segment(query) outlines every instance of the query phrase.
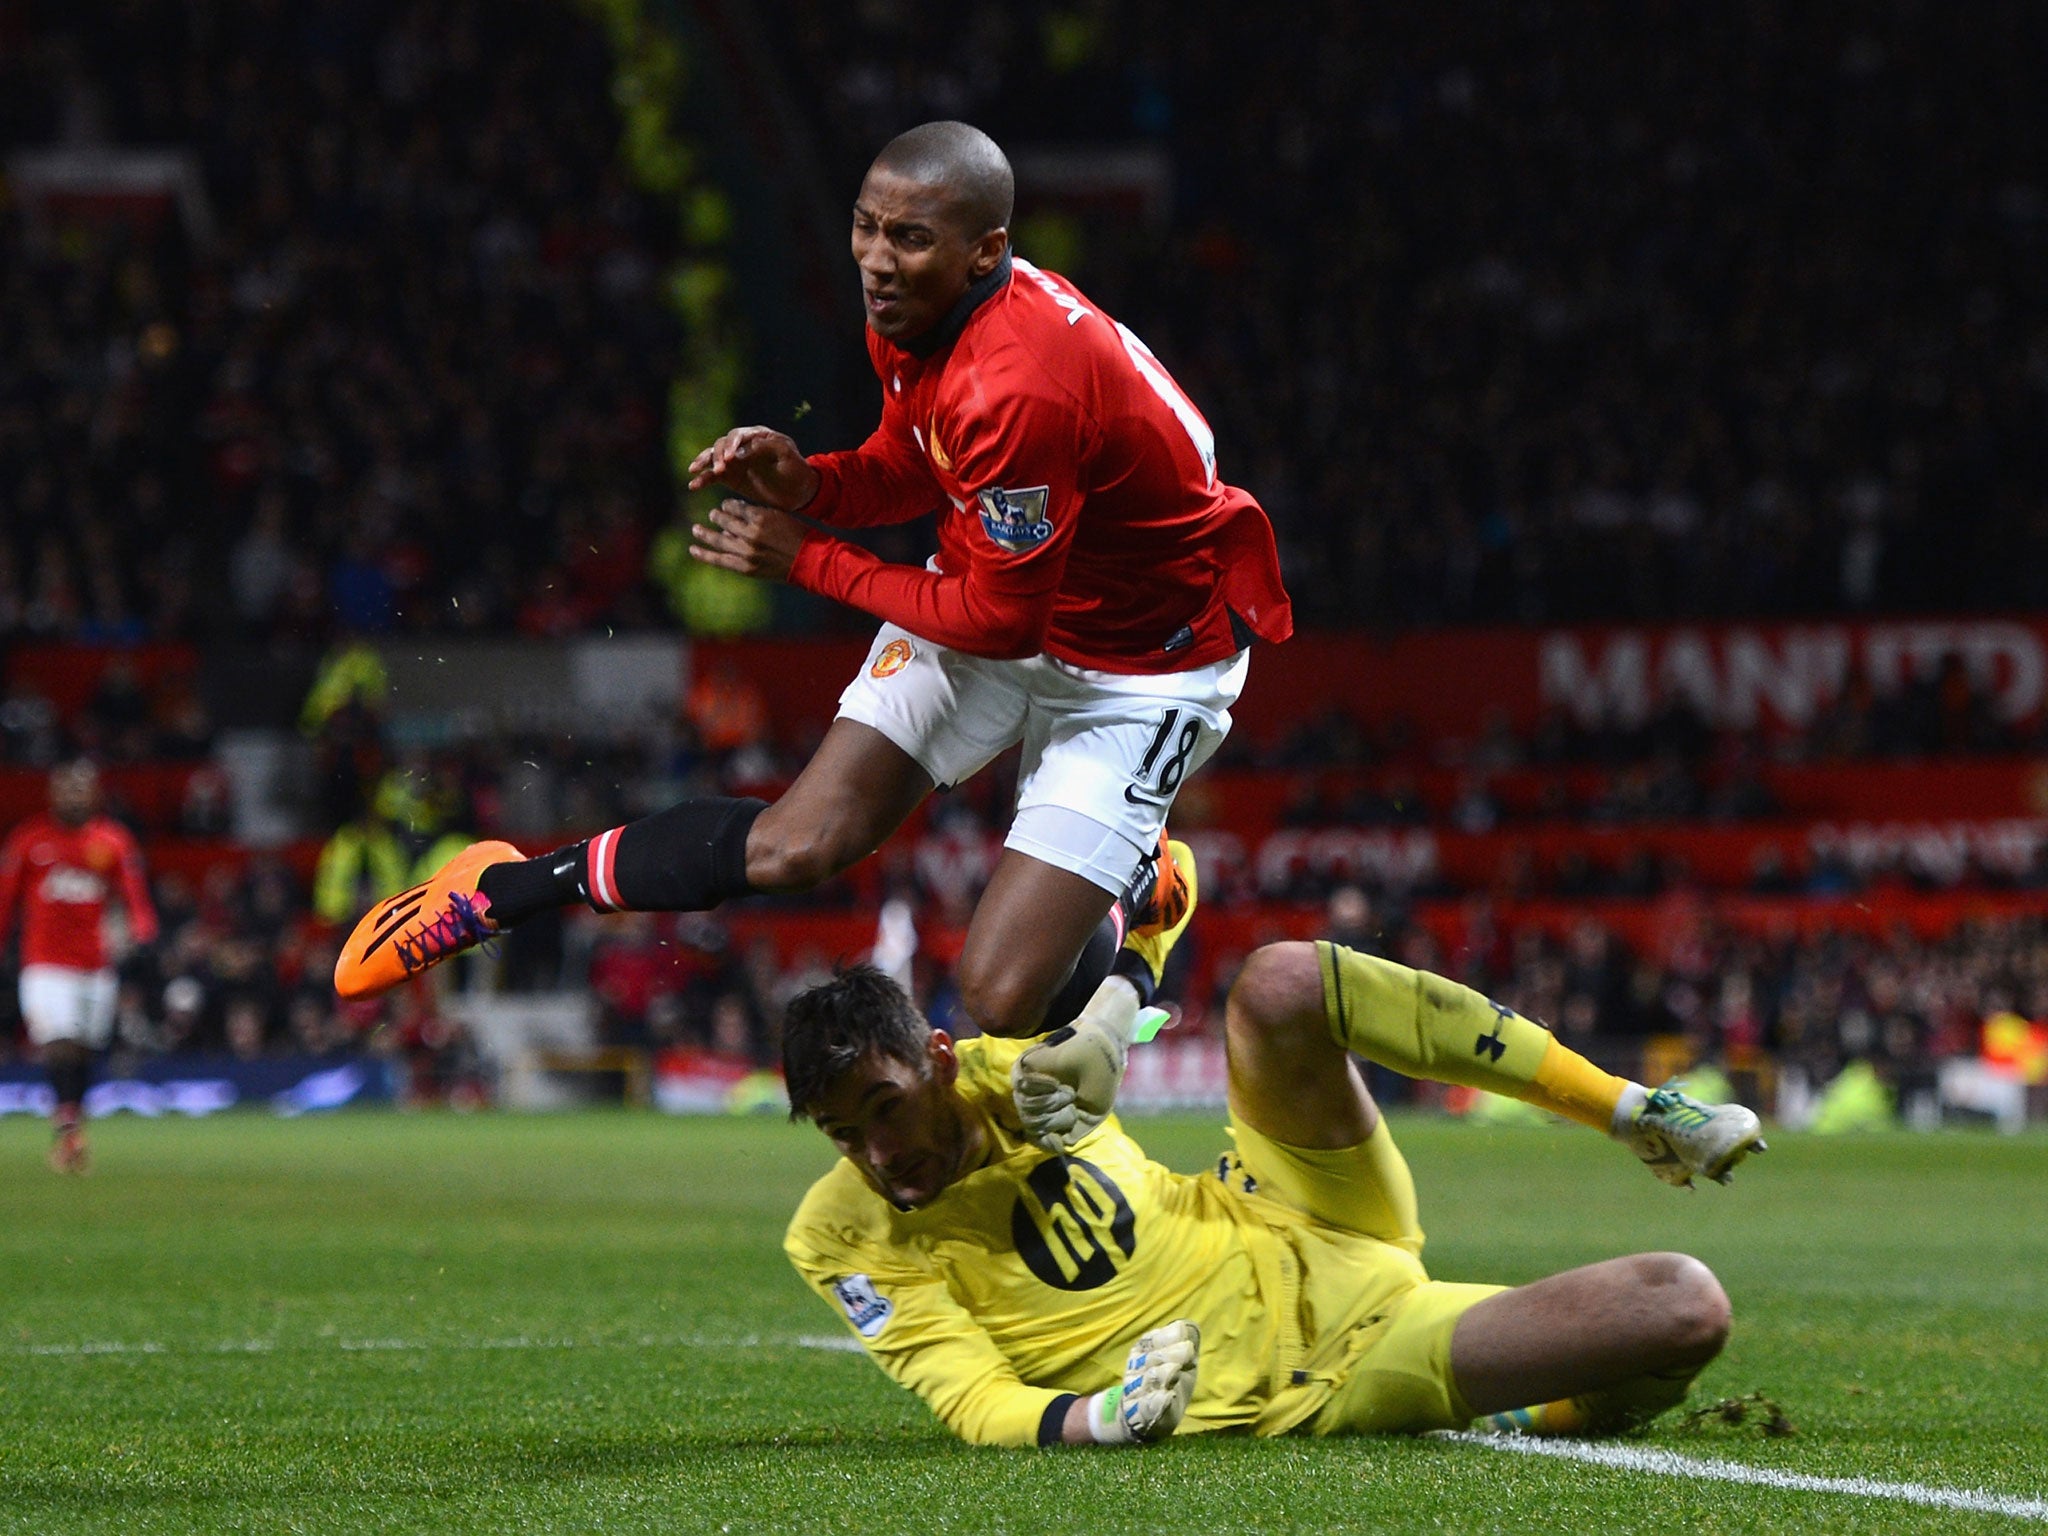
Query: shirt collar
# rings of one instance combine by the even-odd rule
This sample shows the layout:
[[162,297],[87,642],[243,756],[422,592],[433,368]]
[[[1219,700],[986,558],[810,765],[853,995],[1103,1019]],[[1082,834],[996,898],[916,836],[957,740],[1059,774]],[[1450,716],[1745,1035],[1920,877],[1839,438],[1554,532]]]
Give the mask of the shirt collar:
[[976,311],[1011,281],[1013,256],[1006,250],[997,267],[970,286],[947,314],[928,331],[896,343],[900,349],[921,360],[926,360],[956,340]]

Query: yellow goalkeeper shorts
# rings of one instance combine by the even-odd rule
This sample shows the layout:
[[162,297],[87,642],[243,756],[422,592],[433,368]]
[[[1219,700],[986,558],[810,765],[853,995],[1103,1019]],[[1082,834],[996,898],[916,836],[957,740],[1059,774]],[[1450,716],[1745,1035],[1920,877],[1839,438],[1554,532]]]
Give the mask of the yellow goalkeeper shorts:
[[1458,1390],[1450,1368],[1451,1338],[1459,1318],[1474,1304],[1507,1289],[1497,1285],[1426,1281],[1403,1293],[1376,1325],[1358,1331],[1350,1357],[1337,1373],[1333,1395],[1305,1428],[1314,1434],[1409,1433],[1466,1427],[1475,1415]]
[[1267,1431],[1292,1429],[1318,1434],[1416,1432],[1465,1426],[1473,1416],[1450,1376],[1450,1340],[1458,1318],[1471,1306],[1505,1287],[1431,1281],[1419,1260],[1423,1242],[1412,1176],[1383,1119],[1364,1143],[1344,1149],[1295,1149],[1267,1138],[1232,1114],[1231,1131],[1236,1147],[1224,1179],[1274,1226],[1286,1230],[1300,1265],[1300,1298],[1307,1356],[1296,1385],[1322,1401],[1305,1421],[1276,1401]]

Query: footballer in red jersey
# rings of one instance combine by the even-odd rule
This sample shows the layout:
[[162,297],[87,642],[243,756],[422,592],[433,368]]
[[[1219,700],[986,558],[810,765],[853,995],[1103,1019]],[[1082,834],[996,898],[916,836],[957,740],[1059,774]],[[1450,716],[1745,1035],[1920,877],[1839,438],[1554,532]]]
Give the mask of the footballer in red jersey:
[[[894,139],[871,165],[853,210],[852,242],[883,401],[880,427],[859,449],[805,457],[788,436],[759,426],[728,431],[692,463],[693,489],[717,482],[733,493],[698,531],[693,555],[721,568],[801,586],[870,612],[884,624],[816,755],[778,802],[700,798],[538,859],[511,863],[502,845],[372,910],[343,949],[336,985],[356,995],[381,989],[543,908],[581,899],[597,909],[704,909],[741,894],[809,889],[873,851],[934,788],[959,784],[1011,745],[1023,745],[1016,815],[994,873],[977,906],[956,973],[965,1009],[987,1033],[1026,1036],[1073,1021],[1113,972],[1136,1008],[1157,984],[1158,936],[1184,923],[1193,875],[1167,847],[1164,819],[1180,785],[1223,741],[1254,640],[1285,641],[1292,623],[1271,526],[1253,497],[1220,478],[1209,426],[1147,346],[1064,279],[1011,256],[1008,229],[1015,182],[1000,148],[968,124],[933,122]],[[886,563],[828,530],[919,518],[938,512],[940,554],[927,569]]]
[[0,943],[13,929],[19,912],[21,932],[20,1006],[30,1039],[40,1052],[54,1092],[52,1166],[62,1172],[83,1172],[87,1161],[81,1109],[95,1056],[110,1039],[118,985],[105,935],[107,908],[117,902],[125,911],[130,942],[140,946],[155,942],[158,927],[139,849],[126,827],[98,813],[99,779],[93,764],[82,760],[55,769],[50,780],[51,811],[17,826],[0,849]]

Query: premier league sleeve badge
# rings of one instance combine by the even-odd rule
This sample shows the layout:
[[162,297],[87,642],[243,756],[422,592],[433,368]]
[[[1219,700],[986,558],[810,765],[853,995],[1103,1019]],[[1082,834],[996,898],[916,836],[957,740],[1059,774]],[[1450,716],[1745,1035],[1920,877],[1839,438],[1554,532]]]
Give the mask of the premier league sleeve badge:
[[1042,545],[1050,538],[1053,530],[1047,514],[1049,486],[1015,489],[991,486],[980,490],[977,495],[983,527],[990,539],[999,547],[1011,553],[1025,553]]

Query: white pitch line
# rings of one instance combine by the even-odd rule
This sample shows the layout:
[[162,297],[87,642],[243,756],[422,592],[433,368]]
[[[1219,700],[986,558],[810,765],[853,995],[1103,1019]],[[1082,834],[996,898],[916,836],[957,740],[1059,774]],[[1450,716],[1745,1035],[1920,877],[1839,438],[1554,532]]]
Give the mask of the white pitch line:
[[1820,1477],[1725,1461],[1696,1459],[1660,1449],[1526,1436],[1441,1431],[1437,1438],[1482,1448],[1565,1459],[1628,1471],[1768,1487],[1776,1490],[1840,1494],[2048,1522],[2048,1500],[1857,1477]]
[[864,1353],[864,1346],[856,1339],[841,1335],[800,1335],[794,1341],[798,1347],[826,1351],[859,1354]]
[[36,1344],[19,1347],[8,1352],[33,1356],[113,1356],[133,1354],[158,1354],[166,1352],[166,1346],[155,1342],[132,1343],[116,1341],[90,1341],[81,1343]]

